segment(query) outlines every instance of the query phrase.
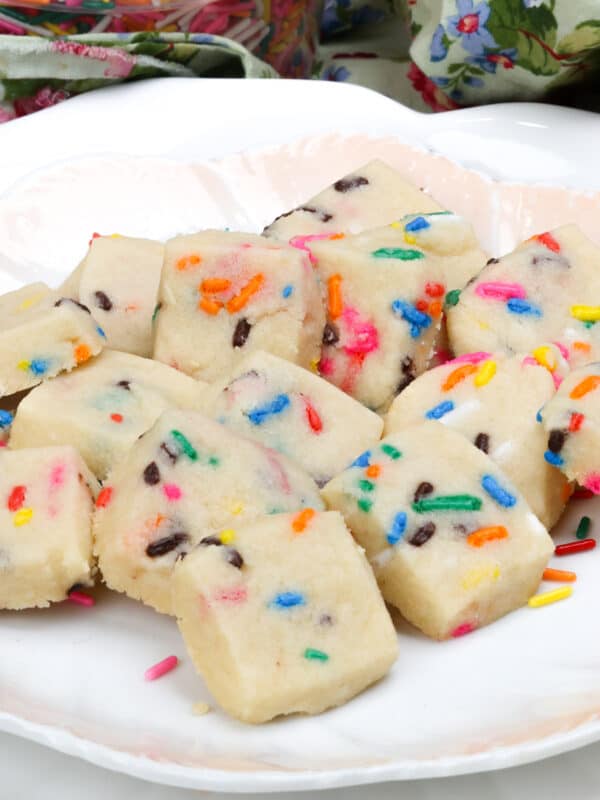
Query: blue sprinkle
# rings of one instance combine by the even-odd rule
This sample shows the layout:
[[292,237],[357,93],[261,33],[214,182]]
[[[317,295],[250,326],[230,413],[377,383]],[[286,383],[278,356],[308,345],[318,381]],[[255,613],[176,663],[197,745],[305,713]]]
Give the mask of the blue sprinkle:
[[422,216],[416,217],[405,225],[405,231],[409,232],[413,232],[431,227],[430,223]]
[[370,459],[372,454],[369,449],[360,455],[351,463],[350,467],[357,467],[364,468],[370,465]]
[[293,287],[290,283],[283,288],[282,293],[283,298],[287,299],[288,298],[292,295],[293,291]]
[[247,413],[248,418],[254,425],[259,426],[269,417],[280,413],[290,406],[290,401],[288,396],[284,394],[281,394],[276,396],[273,400],[248,412]]
[[539,317],[543,316],[540,308],[526,300],[519,298],[510,298],[506,304],[508,310],[515,314],[524,315],[529,315]]
[[96,327],[97,332],[102,338],[106,339],[106,335],[103,329],[99,326]]
[[500,505],[506,508],[510,508],[514,506],[517,501],[516,497],[502,487],[492,475],[487,474],[482,477],[481,486],[488,495]]
[[49,365],[49,361],[45,359],[32,359],[29,366],[30,371],[36,376],[40,376],[46,373],[48,369]]
[[431,316],[423,312],[421,312],[409,303],[403,300],[397,299],[392,302],[392,311],[410,324],[410,333],[413,338],[418,338],[422,329],[428,328],[431,324],[432,320]]
[[270,607],[280,608],[284,609],[307,604],[303,594],[299,592],[288,591],[277,594],[273,600],[269,604]]
[[564,464],[564,459],[558,453],[554,453],[548,449],[544,454],[544,459],[550,464],[556,466],[560,466]]
[[542,423],[542,421],[541,408],[536,414],[536,420],[538,423]]
[[14,418],[10,412],[0,409],[0,429],[9,427],[12,423]]
[[386,537],[389,544],[394,545],[398,543],[405,533],[407,522],[407,516],[405,512],[398,512],[395,516],[390,529]]
[[426,412],[425,417],[429,419],[437,420],[439,419],[454,409],[455,406],[453,402],[448,400],[440,403]]

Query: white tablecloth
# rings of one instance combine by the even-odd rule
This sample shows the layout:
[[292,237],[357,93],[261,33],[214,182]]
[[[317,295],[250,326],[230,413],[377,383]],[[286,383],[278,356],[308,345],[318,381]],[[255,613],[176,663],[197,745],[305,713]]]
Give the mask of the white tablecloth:
[[[304,797],[310,800],[450,800],[544,800],[563,797],[569,800],[598,800],[600,793],[600,743],[551,759],[513,769],[477,775],[422,781],[415,781],[292,795],[300,800]],[[200,796],[206,800],[232,800],[252,797],[258,800],[282,800],[291,796],[280,793],[258,796],[193,792],[148,783],[119,774],[110,772],[12,736],[0,734],[0,799],[6,800],[108,800],[191,800]]]

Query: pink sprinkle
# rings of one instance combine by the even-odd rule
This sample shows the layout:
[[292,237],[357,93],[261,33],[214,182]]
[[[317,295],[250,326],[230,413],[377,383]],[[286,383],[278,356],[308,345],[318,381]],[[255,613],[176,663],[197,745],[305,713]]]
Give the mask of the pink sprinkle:
[[476,364],[488,359],[491,354],[487,352],[480,351],[468,354],[464,354],[460,356],[454,358],[446,363],[469,363]]
[[592,473],[587,476],[583,484],[585,488],[589,489],[589,490],[595,494],[600,494],[600,473]]
[[531,356],[525,356],[522,361],[522,365],[540,366],[536,359]]
[[471,622],[467,622],[458,626],[452,631],[451,636],[453,638],[457,638],[466,635],[470,633],[476,629],[476,624]]
[[486,299],[494,299],[506,301],[512,298],[517,298],[524,299],[526,296],[526,289],[522,285],[517,283],[497,282],[485,282],[477,285],[475,289],[475,294]]
[[343,319],[349,331],[351,338],[344,346],[344,350],[350,354],[367,354],[377,349],[379,345],[378,334],[377,328],[370,321],[361,319],[359,312],[354,307],[345,307],[343,314]]
[[563,358],[567,360],[569,359],[569,351],[567,347],[561,343],[557,341],[555,341],[551,342],[555,345],[560,352]]
[[179,500],[181,498],[182,494],[181,488],[174,484],[163,484],[163,491],[167,499],[171,501]]
[[61,485],[64,483],[65,475],[65,465],[61,463],[53,467],[50,474],[50,482],[51,486],[56,487]]
[[67,595],[68,600],[76,604],[83,606],[90,607],[95,605],[95,599],[87,594],[82,592],[76,591],[72,591]]
[[334,360],[330,358],[324,358],[322,357],[319,363],[318,367],[320,375],[331,375],[335,372],[335,367]]
[[551,373],[554,384],[556,389],[559,389],[563,381],[563,378],[555,372]]
[[144,679],[147,681],[153,681],[161,677],[174,669],[179,663],[177,656],[171,655],[146,670],[144,674]]
[[236,605],[244,603],[247,599],[247,590],[245,586],[239,586],[226,589],[223,589],[215,593],[214,598],[218,602]]
[[307,242],[332,238],[330,233],[326,233],[324,234],[302,235],[294,236],[288,243],[295,248],[303,250],[308,253],[311,264],[315,265],[317,261],[310,250],[306,245]]

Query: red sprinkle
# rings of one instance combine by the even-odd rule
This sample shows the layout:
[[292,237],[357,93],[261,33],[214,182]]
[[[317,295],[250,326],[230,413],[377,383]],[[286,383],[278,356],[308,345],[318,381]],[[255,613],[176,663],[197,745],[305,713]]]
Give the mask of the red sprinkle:
[[236,605],[244,603],[247,599],[247,590],[245,586],[238,586],[229,588],[223,589],[215,593],[214,598],[217,601],[222,603]]
[[442,284],[434,282],[427,282],[425,288],[425,293],[430,297],[439,297],[444,296],[445,288]]
[[77,591],[73,591],[68,594],[67,598],[72,602],[79,605],[83,606],[90,607],[95,605],[95,599],[85,593]]
[[12,490],[7,502],[8,511],[15,512],[22,508],[24,504],[26,496],[26,487],[21,485],[17,485]]
[[572,493],[571,497],[574,499],[591,499],[596,495],[592,491],[584,487],[579,487]]
[[555,555],[558,556],[568,555],[582,551],[590,550],[596,548],[596,540],[591,538],[569,542],[555,547]]
[[579,431],[584,420],[584,415],[577,412],[572,413],[568,428],[569,432],[575,432]]
[[322,432],[323,426],[322,421],[318,413],[312,404],[305,400],[306,404],[306,414],[308,422],[312,430],[316,433]]
[[152,681],[161,677],[174,669],[179,663],[177,656],[171,655],[146,670],[144,674],[145,681]]
[[91,246],[94,239],[101,238],[101,236],[99,233],[95,232],[91,234],[93,235],[92,236],[88,243],[89,246]]
[[475,623],[469,622],[465,622],[453,630],[450,634],[452,638],[457,638],[468,634],[472,632],[476,629]]
[[123,421],[123,416],[119,413],[114,413],[110,415],[111,420],[116,423],[122,423]]
[[113,493],[113,487],[104,487],[100,492],[96,500],[96,508],[106,508],[111,501]]
[[428,310],[429,305],[427,301],[420,299],[416,301],[415,306],[419,311],[424,312]]
[[543,232],[534,238],[546,247],[553,252],[559,253],[561,249],[560,245],[550,232]]

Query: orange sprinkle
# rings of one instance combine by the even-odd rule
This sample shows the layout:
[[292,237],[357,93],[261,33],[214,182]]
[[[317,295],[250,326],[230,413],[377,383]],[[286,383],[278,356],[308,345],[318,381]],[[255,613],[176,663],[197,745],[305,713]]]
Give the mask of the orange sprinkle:
[[470,546],[478,548],[489,542],[508,538],[508,530],[503,526],[490,526],[478,529],[467,536],[467,542]]
[[207,294],[218,293],[227,290],[231,285],[231,281],[223,278],[209,278],[204,280],[203,280],[199,288],[202,293],[209,293]]
[[95,504],[97,508],[105,508],[110,502],[112,498],[113,492],[113,488],[109,486],[110,487],[104,487],[99,493],[96,500]]
[[342,277],[338,272],[328,278],[328,306],[329,314],[332,319],[338,319],[342,312],[343,306],[341,287],[342,281]]
[[575,582],[577,578],[576,573],[572,572],[550,568],[546,568],[543,573],[542,579],[547,581],[564,582]]
[[455,387],[460,382],[470,375],[477,371],[478,367],[472,364],[465,364],[454,369],[446,378],[446,379],[442,385],[442,391],[448,391]]
[[381,473],[381,467],[376,464],[368,466],[365,472],[366,476],[370,478],[378,478]]
[[575,490],[574,484],[565,481],[562,490],[562,499],[565,504],[569,501]]
[[138,310],[139,306],[136,304],[130,304],[126,306],[125,310],[128,311],[134,311]]
[[584,352],[588,352],[591,350],[591,346],[589,343],[582,341],[576,341],[574,342],[573,343],[573,347],[578,350],[580,350]]
[[316,512],[311,508],[305,508],[294,517],[292,524],[293,531],[298,534],[302,533],[315,515]]
[[196,266],[201,263],[201,258],[196,253],[191,255],[182,257],[176,262],[176,268],[180,271],[186,270],[188,266]]
[[116,423],[122,423],[123,421],[123,417],[124,416],[119,413],[114,413],[110,415],[111,420]]
[[579,399],[600,386],[600,375],[590,375],[584,379],[571,390],[570,397],[572,399]]
[[74,355],[76,362],[78,365],[83,363],[90,359],[92,354],[90,349],[86,344],[82,344],[75,347],[74,351]]
[[264,276],[262,273],[258,273],[243,287],[237,295],[230,299],[226,306],[228,313],[235,313],[241,310],[246,305],[249,300],[262,286],[264,282]]
[[332,234],[329,238],[331,240],[337,240],[342,239],[346,236],[345,235],[344,233],[334,233],[336,234]]
[[436,300],[430,303],[429,308],[429,313],[434,317],[440,317],[442,310],[442,303]]
[[215,301],[205,297],[202,297],[198,304],[198,308],[206,312],[207,314],[214,315],[218,314],[223,305],[222,303]]
[[560,245],[550,232],[544,232],[533,237],[534,240],[536,240],[555,253],[559,253],[561,249]]
[[583,414],[575,412],[571,413],[571,417],[568,428],[569,432],[575,432],[579,431],[583,423],[585,418]]

